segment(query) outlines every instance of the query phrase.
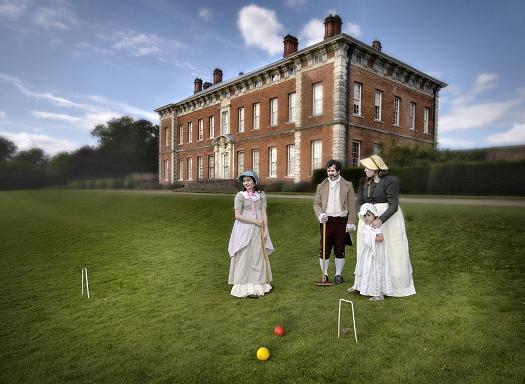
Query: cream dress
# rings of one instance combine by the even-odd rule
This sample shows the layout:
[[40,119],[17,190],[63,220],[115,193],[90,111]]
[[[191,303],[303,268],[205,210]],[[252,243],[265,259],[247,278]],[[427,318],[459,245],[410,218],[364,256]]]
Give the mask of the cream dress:
[[[261,227],[254,224],[250,224],[235,220],[229,243],[228,251],[231,259],[228,283],[232,285],[231,295],[238,297],[245,297],[251,295],[261,296],[273,289],[269,283],[272,281],[272,276],[269,258],[265,258],[262,251],[261,242]],[[246,191],[236,193],[234,204],[234,210],[240,210],[242,215],[251,218],[262,218],[262,208],[267,208],[265,192],[255,192],[254,196],[250,197]],[[267,256],[273,252],[274,249],[268,232],[266,239],[265,247]]]

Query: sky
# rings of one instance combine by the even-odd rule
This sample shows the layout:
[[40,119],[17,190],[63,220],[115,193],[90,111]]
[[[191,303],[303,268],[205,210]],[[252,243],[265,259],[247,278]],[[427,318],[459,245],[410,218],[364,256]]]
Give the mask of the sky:
[[370,45],[375,38],[381,41],[383,52],[448,84],[440,93],[438,141],[441,149],[462,149],[525,144],[525,2],[518,0],[487,1],[453,0],[337,0],[222,1],[184,0],[0,0],[0,135],[14,142],[20,151],[39,146],[50,155],[97,143],[91,132],[97,124],[104,124],[112,118],[126,115],[158,124],[158,117],[154,109],[193,95],[193,82],[196,77],[212,82],[212,71],[219,66],[223,71],[224,81],[282,59],[284,35],[290,34],[299,38],[299,50],[322,40],[324,35],[323,19],[330,14],[337,14],[343,19],[343,32]]

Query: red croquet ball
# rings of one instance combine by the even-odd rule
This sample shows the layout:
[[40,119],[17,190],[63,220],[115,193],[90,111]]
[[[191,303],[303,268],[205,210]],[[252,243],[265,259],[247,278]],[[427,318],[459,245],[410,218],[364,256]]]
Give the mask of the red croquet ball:
[[276,326],[274,329],[274,335],[279,336],[284,336],[285,332],[284,328],[281,326]]

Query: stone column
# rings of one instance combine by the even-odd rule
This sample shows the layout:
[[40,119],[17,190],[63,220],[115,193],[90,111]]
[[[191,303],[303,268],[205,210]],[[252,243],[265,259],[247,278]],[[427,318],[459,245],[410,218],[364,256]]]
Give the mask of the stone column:
[[333,103],[333,108],[334,124],[332,128],[332,158],[346,164],[346,150],[345,146],[346,142],[347,108],[348,100],[347,101],[348,87],[347,71],[348,59],[348,44],[344,42],[339,42],[333,45],[335,53],[334,72]]

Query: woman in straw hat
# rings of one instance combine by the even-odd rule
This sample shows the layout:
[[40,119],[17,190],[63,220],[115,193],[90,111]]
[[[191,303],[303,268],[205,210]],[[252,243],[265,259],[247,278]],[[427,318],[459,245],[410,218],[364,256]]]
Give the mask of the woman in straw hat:
[[246,297],[257,298],[271,291],[272,275],[268,256],[274,249],[269,235],[266,209],[267,205],[265,194],[257,187],[258,177],[254,171],[246,170],[238,177],[243,186],[242,190],[236,194],[234,204],[235,220],[229,243],[228,251],[231,259],[228,283],[232,285],[231,295],[238,297]]
[[[381,228],[384,236],[385,259],[388,260],[388,273],[384,276],[383,295],[398,297],[410,296],[416,294],[412,276],[412,268],[409,255],[409,249],[403,214],[399,204],[399,183],[397,178],[388,174],[388,168],[382,158],[377,155],[373,155],[360,161],[363,166],[366,177],[361,178],[358,189],[357,204],[358,209],[365,203],[372,203],[376,208],[379,216],[371,223],[372,228]],[[360,250],[363,246],[363,236],[364,222],[360,218],[357,233],[357,244],[356,283],[362,278],[362,264],[359,259]],[[355,284],[349,291],[356,291],[360,288]]]

